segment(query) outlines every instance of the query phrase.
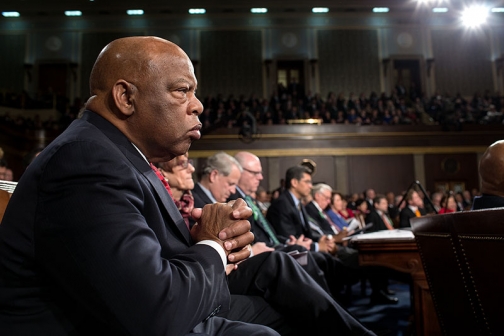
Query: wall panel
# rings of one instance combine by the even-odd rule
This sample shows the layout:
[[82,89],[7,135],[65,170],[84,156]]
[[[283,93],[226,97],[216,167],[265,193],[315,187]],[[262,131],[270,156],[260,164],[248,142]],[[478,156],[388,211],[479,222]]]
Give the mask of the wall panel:
[[26,34],[7,34],[5,35],[0,35],[0,45],[2,49],[0,53],[0,90],[3,91],[5,90],[13,92],[20,93],[24,88],[24,67],[26,47]]
[[219,93],[226,95],[233,94],[237,96],[244,94],[248,97],[252,92],[262,96],[262,35],[261,31],[248,30],[250,31],[202,31],[200,34],[200,48],[201,74],[199,92],[201,97],[211,94],[215,95]]
[[326,97],[327,93],[331,91],[336,93],[343,92],[348,97],[349,92],[353,92],[357,94],[364,92],[368,97],[371,91],[380,93],[380,85],[378,35],[376,30],[319,30],[317,36],[318,58],[320,73],[320,90],[323,97]]
[[455,183],[461,182],[465,184],[465,188],[469,190],[475,188],[479,189],[477,153],[468,153],[466,154],[426,154],[424,158],[427,189],[435,192],[436,183],[444,182]]
[[359,193],[368,188],[372,188],[378,193],[384,193],[391,191],[397,194],[407,189],[411,183],[415,180],[414,171],[414,164],[413,155],[372,155],[368,156],[348,156],[348,167],[349,191],[352,193]]
[[492,93],[494,88],[492,75],[490,41],[485,31],[471,32],[463,30],[432,30],[432,41],[433,55],[435,62],[435,73],[436,91],[444,94],[446,92],[452,95],[459,93],[465,96],[471,96],[476,92],[480,92],[489,89]]

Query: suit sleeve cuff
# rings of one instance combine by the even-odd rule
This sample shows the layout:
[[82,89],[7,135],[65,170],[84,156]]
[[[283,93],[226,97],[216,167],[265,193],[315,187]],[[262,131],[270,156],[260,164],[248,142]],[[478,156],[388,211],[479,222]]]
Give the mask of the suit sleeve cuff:
[[203,240],[199,242],[196,244],[201,244],[209,246],[216,250],[219,254],[221,258],[223,265],[224,269],[225,269],[227,262],[227,257],[225,252],[221,245],[220,246],[217,242],[210,240]]

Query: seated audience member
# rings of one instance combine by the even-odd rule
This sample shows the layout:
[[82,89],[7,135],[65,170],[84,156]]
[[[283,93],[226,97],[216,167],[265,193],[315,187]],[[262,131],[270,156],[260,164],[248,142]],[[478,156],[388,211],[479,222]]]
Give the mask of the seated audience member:
[[367,216],[366,219],[366,223],[371,223],[374,225],[367,230],[370,232],[385,230],[394,230],[394,226],[392,221],[387,212],[388,208],[388,201],[384,195],[377,195],[373,201],[373,208]]
[[8,168],[7,167],[7,163],[4,159],[0,158],[0,180],[6,180],[6,173]]
[[194,187],[194,181],[192,177],[192,174],[195,170],[191,160],[188,159],[188,153],[184,154],[185,155],[178,156],[171,160],[157,164],[159,170],[168,183],[171,188],[171,195],[175,203],[187,226],[189,227],[189,219],[194,208],[194,198],[191,191]]
[[481,180],[481,195],[474,198],[473,201],[472,210],[476,210],[490,208],[504,207],[504,140],[500,140],[489,146],[481,158],[479,165],[479,173]]
[[364,191],[365,200],[367,204],[367,209],[370,210],[372,209],[373,205],[373,201],[376,195],[375,190],[370,188]]
[[461,211],[465,210],[465,208],[463,200],[462,192],[453,193],[456,204],[457,211]]
[[157,37],[130,37],[112,41],[101,52],[91,72],[90,81],[91,96],[81,119],[76,120],[29,165],[11,198],[0,228],[0,335],[185,335],[189,334],[256,335],[278,335],[267,327],[231,321],[214,316],[216,312],[229,310],[230,297],[225,271],[226,261],[239,262],[250,255],[246,246],[253,238],[247,219],[252,213],[243,201],[227,204],[217,204],[193,211],[198,227],[189,231],[150,162],[166,161],[187,152],[193,140],[199,139],[201,104],[195,95],[197,83],[191,61],[179,46]]
[[[263,244],[262,251],[242,262],[228,276],[228,283],[231,294],[250,295],[260,295],[273,307],[284,316],[288,323],[300,334],[306,334],[310,332],[317,334],[326,334],[334,329],[344,333],[367,333],[364,327],[346,313],[330,296],[327,290],[322,288],[292,257],[281,251],[275,251]],[[237,185],[244,170],[236,159],[223,152],[219,152],[208,158],[203,168],[201,180],[195,186],[193,193],[196,207],[201,207],[218,202],[225,202],[230,195],[236,193]]]
[[[280,236],[291,236],[298,237],[302,235],[311,239],[313,236],[308,221],[309,217],[305,208],[301,201],[301,198],[309,195],[312,188],[310,170],[303,166],[295,166],[288,169],[286,173],[286,191],[272,204],[268,210],[267,217],[268,221],[273,225]],[[378,276],[375,278],[374,273],[370,275],[373,279],[372,283],[373,291],[371,298],[371,304],[394,304],[398,302],[397,298],[392,298],[387,295],[384,289],[386,286],[386,278]],[[338,257],[344,265],[357,271],[360,271],[357,251],[350,248],[342,248],[341,255],[338,249]],[[327,239],[326,235],[322,236],[317,245],[312,245],[312,250],[317,250],[321,245],[324,246],[323,239]],[[325,223],[320,227],[330,227],[330,223]],[[319,221],[327,221],[319,215],[319,216]],[[330,197],[330,193],[324,199]],[[380,270],[376,273],[379,274]]]
[[443,197],[441,201],[442,206],[438,213],[441,214],[457,212],[457,204],[455,200],[455,198],[453,194],[448,193],[443,196]]
[[388,192],[386,195],[386,197],[388,205],[388,215],[391,219],[396,217],[399,213],[399,211],[395,203],[395,196],[393,192]]
[[463,194],[463,205],[465,210],[467,210],[471,208],[472,204],[472,198],[471,194],[469,190],[464,190],[462,194]]
[[357,209],[356,203],[359,198],[359,195],[357,193],[353,193],[348,200],[347,208],[353,211]]
[[434,213],[434,211],[433,210],[437,211],[438,214],[441,209],[442,204],[441,202],[444,195],[444,194],[440,192],[436,192],[432,194],[432,198],[431,201],[434,206],[434,209],[431,209],[433,211],[426,211],[429,213]]
[[270,204],[271,195],[263,188],[262,187],[258,187],[255,198],[257,205],[263,214],[264,215],[265,215]]
[[[344,209],[344,200],[341,194],[337,192],[332,193],[331,203],[329,207],[326,211],[327,215],[336,226],[338,226],[339,230],[343,230],[346,227],[348,227],[348,223],[345,219],[353,217],[353,212],[351,213],[352,217],[350,215],[351,210]],[[348,216],[347,218],[343,217],[342,213],[344,213],[345,211]]]
[[[255,214],[249,220],[251,224],[251,230],[254,234],[255,239],[255,243],[252,247],[254,253],[255,245],[265,244],[274,248],[278,251],[290,252],[295,251],[301,252],[308,251],[308,264],[302,267],[320,284],[318,270],[322,270],[327,284],[323,288],[328,286],[334,297],[340,294],[344,284],[348,282],[345,270],[340,261],[334,258],[329,254],[325,253],[310,251],[311,239],[305,239],[303,235],[298,239],[292,236],[285,243],[276,233],[274,228],[267,220],[260,211],[255,210],[255,204],[252,194],[257,189],[260,182],[263,178],[262,173],[262,167],[259,158],[253,154],[248,152],[238,152],[235,157],[242,167],[243,171],[236,188],[236,194],[232,195],[229,199],[244,198]],[[311,265],[312,258],[318,267],[315,270]]]
[[363,227],[366,223],[365,218],[369,212],[368,204],[363,198],[359,198],[355,203],[356,204],[356,208],[354,211],[355,218],[360,222]]
[[332,189],[328,184],[319,183],[313,187],[311,196],[312,196],[311,201],[305,204],[306,212],[309,217],[309,221],[312,228],[312,234],[316,235],[315,231],[319,232],[320,236],[326,235],[329,237],[335,234],[331,243],[333,249],[327,252],[335,254],[334,244],[335,240],[339,243],[346,237],[348,233],[346,229],[340,228],[334,223],[330,219],[324,211],[331,201]]
[[13,171],[9,168],[8,167],[5,171],[5,176],[4,180],[9,181],[14,181]]
[[[194,187],[194,182],[192,175],[195,169],[188,157],[188,153],[178,156],[169,161],[157,163],[159,171],[168,183],[171,188],[166,188],[172,197],[188,228],[189,226],[189,218],[194,208],[194,200],[191,191]],[[286,324],[285,319],[262,298],[258,296],[254,296],[236,295],[232,294],[231,299],[230,310],[221,314],[220,312],[218,316],[233,320],[266,325],[276,330],[282,334],[293,334],[293,328]],[[234,268],[232,264],[226,266],[226,273],[229,274]]]
[[[337,212],[346,220],[347,220],[356,216],[350,208],[348,208],[348,202],[346,198],[341,194],[340,193],[341,202],[342,200],[341,208],[342,209]],[[331,200],[334,201],[334,200],[335,199]]]
[[407,205],[401,210],[400,215],[400,219],[399,228],[407,228],[411,227],[410,222],[410,218],[418,217],[422,216],[426,214],[423,205],[423,201],[415,190],[412,189],[408,191],[405,201]]
[[[298,239],[302,234],[305,238],[314,239],[308,220],[308,216],[302,201],[306,197],[310,196],[312,187],[311,172],[307,167],[298,165],[290,168],[286,172],[285,185],[286,190],[270,206],[267,213],[267,220],[275,227],[277,234],[285,240],[292,236]],[[321,241],[313,242],[310,249],[314,251],[328,252],[327,244],[328,240],[326,235],[321,235]]]

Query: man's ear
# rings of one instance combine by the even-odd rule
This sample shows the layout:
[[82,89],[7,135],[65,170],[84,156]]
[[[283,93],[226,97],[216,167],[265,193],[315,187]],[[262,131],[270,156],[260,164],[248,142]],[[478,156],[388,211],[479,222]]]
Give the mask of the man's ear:
[[209,175],[209,180],[212,184],[215,181],[217,176],[218,176],[219,172],[216,170],[212,170],[210,174]]
[[112,95],[113,101],[116,107],[123,115],[128,117],[132,115],[134,111],[133,99],[134,95],[137,91],[136,86],[124,80],[120,79],[114,85],[112,89]]
[[291,178],[290,184],[292,188],[293,186],[294,190],[297,186],[299,181],[297,179],[293,178],[292,180]]

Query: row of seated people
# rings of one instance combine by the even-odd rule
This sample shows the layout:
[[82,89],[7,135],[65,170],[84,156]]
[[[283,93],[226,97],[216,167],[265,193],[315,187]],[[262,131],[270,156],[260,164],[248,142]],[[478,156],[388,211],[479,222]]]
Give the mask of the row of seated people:
[[159,165],[160,172],[167,178],[171,191],[180,211],[189,224],[191,220],[190,214],[193,207],[203,207],[208,204],[243,198],[253,211],[253,216],[249,218],[255,238],[251,254],[258,256],[270,251],[280,251],[290,253],[295,253],[294,258],[300,258],[305,269],[332,297],[339,298],[344,286],[355,283],[363,276],[369,278],[372,290],[370,300],[371,304],[397,304],[397,299],[390,296],[387,286],[388,271],[379,267],[359,267],[357,251],[346,244],[349,231],[327,223],[323,228],[314,222],[301,200],[312,191],[311,172],[307,167],[301,166],[291,167],[286,174],[289,187],[269,209],[267,215],[263,215],[252,196],[256,191],[263,177],[261,164],[257,156],[247,152],[241,152],[232,157],[222,151],[208,158],[203,169],[203,174],[199,183],[195,184],[192,178],[193,167],[186,155]]
[[[262,99],[254,95],[248,98],[243,95],[237,98],[232,95],[225,98],[220,94],[215,97],[210,95],[204,98],[205,109],[200,118],[205,129],[213,129],[217,127],[241,127],[254,121],[260,125],[285,124],[292,119],[307,119],[312,118],[321,119],[323,123],[370,125],[426,124],[459,125],[463,123],[478,123],[482,124],[503,123],[503,98],[499,95],[490,95],[487,90],[484,95],[476,93],[470,101],[458,94],[452,97],[447,93],[443,95],[436,93],[430,98],[425,96],[409,98],[400,94],[398,89],[394,89],[389,96],[383,93],[379,96],[373,92],[367,98],[363,92],[358,97],[351,92],[347,99],[342,92],[337,97],[333,92],[329,92],[326,99],[322,99],[320,95],[310,93],[300,96],[287,91],[283,92],[275,91],[269,99]],[[56,106],[61,115],[60,120],[21,117],[11,118],[7,115],[0,118],[1,123],[20,129],[45,129],[60,133],[77,117],[83,103],[77,97],[71,105],[66,98]],[[5,100],[3,104],[21,108],[32,105],[15,104],[10,100]],[[28,97],[19,101],[30,99],[25,91],[20,97]]]
[[426,124],[438,123],[444,125],[459,125],[463,123],[476,123],[485,124],[502,122],[503,97],[499,94],[491,95],[487,92],[483,95],[476,93],[473,99],[469,101],[458,94],[453,97],[447,93],[443,95],[436,93],[430,98],[425,96],[409,99],[398,94],[396,89],[389,96],[384,93],[380,96],[372,92],[368,98],[363,93],[358,97],[351,92],[347,99],[341,92],[337,97],[334,93],[329,92],[325,100],[318,94],[307,93],[303,98],[287,92],[279,94],[276,90],[269,99],[261,99],[254,95],[247,99],[243,94],[238,99],[231,95],[226,98],[222,95],[205,97],[203,103],[206,109],[200,117],[205,127],[215,124],[226,127],[242,127],[245,122],[249,122],[252,117],[258,125],[284,124],[293,119],[302,119],[315,118],[320,119],[325,123],[356,124],[363,125]]
[[[286,174],[286,190],[269,206],[265,217],[252,195],[255,195],[262,177],[262,169],[259,158],[249,152],[239,152],[234,158],[222,152],[207,159],[200,182],[196,184],[192,178],[194,167],[186,154],[171,161],[159,164],[159,171],[171,187],[170,191],[180,212],[190,226],[195,224],[190,215],[193,208],[240,198],[244,199],[253,211],[253,215],[249,220],[256,238],[252,248],[252,256],[258,256],[265,252],[277,251],[301,253],[306,260],[299,262],[311,277],[330,294],[336,297],[341,288],[351,277],[361,273],[353,271],[360,268],[353,258],[359,253],[344,244],[344,239],[350,233],[348,228],[349,222],[344,220],[339,211],[343,199],[341,194],[332,191],[331,187],[325,184],[311,185],[311,171],[303,166],[291,167]],[[388,215],[390,209],[386,196],[378,195],[372,198],[371,211],[366,212],[368,201],[358,200],[356,215],[362,218],[362,223],[374,223],[369,231],[388,230],[394,229],[394,223]],[[387,274],[381,270],[359,270],[369,276],[373,287],[371,303],[376,304],[393,303],[398,301],[387,296]],[[411,189],[406,198],[406,205],[400,209],[401,227],[409,226],[409,218],[426,215],[422,199],[417,191]],[[446,194],[441,213],[456,211],[456,203],[453,194]],[[323,279],[318,269],[323,270]],[[234,278],[231,270],[230,279]]]

